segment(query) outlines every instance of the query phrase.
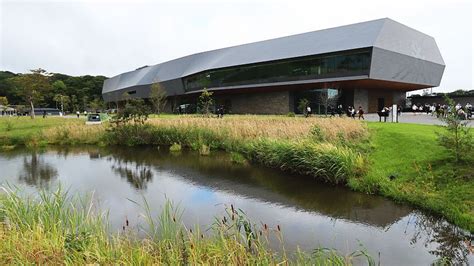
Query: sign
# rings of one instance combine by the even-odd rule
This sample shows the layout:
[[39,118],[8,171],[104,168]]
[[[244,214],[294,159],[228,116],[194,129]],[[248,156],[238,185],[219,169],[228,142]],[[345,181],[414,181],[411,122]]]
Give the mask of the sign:
[[392,106],[391,113],[392,121],[390,122],[398,123],[398,108],[397,104],[393,104]]

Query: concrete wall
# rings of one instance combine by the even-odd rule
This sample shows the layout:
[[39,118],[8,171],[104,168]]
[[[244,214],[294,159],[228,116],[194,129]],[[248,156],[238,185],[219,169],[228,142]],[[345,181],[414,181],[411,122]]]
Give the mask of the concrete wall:
[[231,104],[231,113],[236,114],[286,114],[291,111],[293,111],[290,104],[291,96],[289,91],[281,91],[277,92],[250,93],[236,94],[231,94],[219,96],[215,96],[218,103],[224,103],[226,102]]
[[403,107],[401,108],[403,108],[406,101],[406,92],[402,91],[393,91],[393,104],[397,104],[398,105]]

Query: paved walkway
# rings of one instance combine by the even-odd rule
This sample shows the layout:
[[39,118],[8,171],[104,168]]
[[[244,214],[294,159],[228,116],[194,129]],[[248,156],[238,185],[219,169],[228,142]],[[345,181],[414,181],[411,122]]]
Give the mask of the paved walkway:
[[[435,116],[432,116],[428,114],[424,113],[416,113],[418,114],[410,113],[402,113],[399,117],[399,122],[402,123],[413,123],[417,124],[438,125],[443,125],[444,123]],[[377,114],[371,114],[366,114],[364,115],[367,121],[379,121],[379,118]],[[473,127],[474,127],[474,120],[468,120],[468,126]],[[392,120],[391,116],[387,118],[387,123],[388,123]],[[357,115],[356,118],[357,120]],[[382,120],[383,122],[383,117]]]

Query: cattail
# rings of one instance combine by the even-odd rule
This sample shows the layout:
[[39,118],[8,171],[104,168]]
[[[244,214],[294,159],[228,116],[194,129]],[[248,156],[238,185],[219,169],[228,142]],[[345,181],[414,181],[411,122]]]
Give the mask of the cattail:
[[124,225],[122,229],[123,229],[124,232],[125,230],[125,226]]
[[201,236],[202,240],[204,237],[202,233]]
[[262,231],[259,231],[260,236],[262,236]]
[[268,229],[267,224],[264,224],[264,229],[267,230]]
[[280,225],[277,225],[277,230],[280,231],[281,231]]
[[226,217],[224,215],[223,220],[224,225],[227,221]]
[[231,219],[234,220],[235,220],[234,214],[233,213]]
[[129,222],[127,217],[126,219],[126,224],[127,228],[129,226]]
[[190,246],[192,250],[194,247],[194,245],[192,244]]
[[176,222],[176,219],[174,215],[173,218],[173,222]]
[[190,231],[191,235],[193,232],[191,228]]
[[235,211],[233,205],[234,204],[231,204],[231,209],[233,214]]

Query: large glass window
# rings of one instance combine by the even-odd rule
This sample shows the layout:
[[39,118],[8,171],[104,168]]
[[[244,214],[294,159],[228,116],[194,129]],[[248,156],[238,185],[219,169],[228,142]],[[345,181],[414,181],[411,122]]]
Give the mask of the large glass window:
[[340,101],[341,94],[339,90],[334,88],[327,88],[323,89],[316,89],[300,91],[296,91],[294,94],[294,112],[300,114],[302,113],[300,101],[304,100],[311,107],[312,113],[317,114],[327,114],[331,112],[331,110],[335,110]]
[[321,55],[275,62],[241,66],[207,71],[184,78],[184,83],[186,91],[190,91],[208,88],[222,87],[253,84],[270,83],[277,82],[327,78],[345,76],[364,75],[368,75],[370,64],[371,50],[366,49],[357,51],[347,52],[334,55]]

